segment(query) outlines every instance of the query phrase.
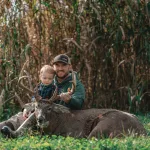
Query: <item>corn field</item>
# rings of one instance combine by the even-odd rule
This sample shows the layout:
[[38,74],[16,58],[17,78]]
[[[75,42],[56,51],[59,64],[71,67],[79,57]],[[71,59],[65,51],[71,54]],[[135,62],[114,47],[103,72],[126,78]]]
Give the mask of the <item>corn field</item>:
[[86,98],[84,107],[87,108],[91,107],[104,108],[116,108],[118,109],[137,112],[140,111],[146,112],[150,110],[150,0],[71,0],[17,0],[0,0],[0,94],[0,107],[4,104],[12,102],[17,104],[22,107],[25,102],[30,102],[31,96],[20,88],[17,84],[19,76],[24,74],[30,76],[29,80],[31,84],[25,83],[32,89],[38,82],[39,71],[42,65],[47,64],[52,64],[52,60],[57,54],[64,53],[71,57],[73,68],[78,74],[86,89]]

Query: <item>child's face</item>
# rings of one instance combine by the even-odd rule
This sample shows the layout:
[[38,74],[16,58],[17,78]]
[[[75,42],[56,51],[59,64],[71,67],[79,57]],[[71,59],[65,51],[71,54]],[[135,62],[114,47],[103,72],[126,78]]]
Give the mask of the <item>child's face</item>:
[[54,74],[46,73],[48,72],[44,72],[40,75],[40,79],[41,81],[44,85],[48,85],[52,83],[54,76]]

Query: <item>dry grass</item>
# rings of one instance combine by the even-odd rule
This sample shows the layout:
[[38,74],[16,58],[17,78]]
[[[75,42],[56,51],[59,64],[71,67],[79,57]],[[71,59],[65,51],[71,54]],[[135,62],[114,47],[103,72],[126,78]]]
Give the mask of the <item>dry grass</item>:
[[67,53],[72,59],[73,66],[74,70],[78,71],[80,77],[86,88],[87,98],[85,103],[85,107],[110,107],[135,111],[141,111],[150,110],[149,96],[150,88],[150,71],[149,67],[150,61],[150,38],[149,28],[150,24],[149,15],[149,7],[150,3],[146,1],[130,1],[126,0],[105,1],[81,1],[71,2],[66,0],[60,1],[56,1],[54,0],[50,2],[46,0],[40,2],[38,1],[16,1],[16,5],[12,4],[10,1],[4,0],[0,2],[0,16],[1,22],[0,29],[0,88],[5,90],[8,93],[5,99],[12,97],[16,92],[24,102],[29,101],[30,97],[17,86],[17,80],[24,63],[28,60],[29,62],[26,67],[26,73],[31,75],[33,87],[38,81],[38,71],[43,64],[51,64],[53,57],[60,53]]

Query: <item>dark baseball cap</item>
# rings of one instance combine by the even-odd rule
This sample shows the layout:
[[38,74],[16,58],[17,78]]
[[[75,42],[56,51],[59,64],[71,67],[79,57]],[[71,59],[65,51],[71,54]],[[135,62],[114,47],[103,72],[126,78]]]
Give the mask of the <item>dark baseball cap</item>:
[[70,58],[65,54],[61,54],[59,55],[58,55],[54,58],[53,63],[54,64],[57,62],[62,62],[66,64],[71,64]]

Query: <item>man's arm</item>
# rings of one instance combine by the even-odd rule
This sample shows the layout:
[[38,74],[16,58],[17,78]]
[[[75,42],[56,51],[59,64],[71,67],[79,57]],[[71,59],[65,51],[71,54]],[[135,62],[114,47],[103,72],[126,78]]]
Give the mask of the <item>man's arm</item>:
[[80,83],[78,84],[77,84],[75,93],[72,95],[70,100],[68,104],[69,104],[71,108],[76,109],[82,109],[83,104],[85,99],[85,91],[84,86]]
[[72,109],[81,109],[83,105],[85,97],[85,90],[83,85],[78,79],[77,81],[76,88],[74,93],[73,94],[70,92],[63,93],[60,95],[60,99],[64,101],[68,107],[70,107]]

